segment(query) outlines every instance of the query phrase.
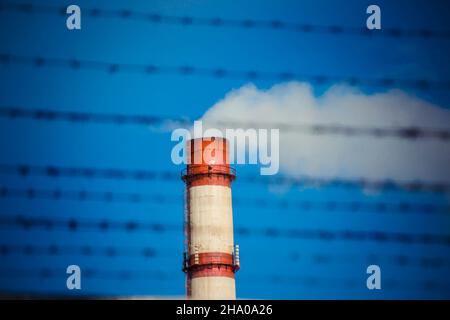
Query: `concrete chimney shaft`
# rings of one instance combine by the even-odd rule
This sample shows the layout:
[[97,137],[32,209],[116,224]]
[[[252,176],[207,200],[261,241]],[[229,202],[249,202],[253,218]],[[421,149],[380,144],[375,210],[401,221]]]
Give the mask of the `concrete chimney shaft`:
[[188,299],[236,299],[235,278],[235,273],[239,268],[238,248],[234,246],[233,229],[231,183],[235,178],[235,171],[229,166],[228,141],[223,138],[201,138],[188,141],[187,149],[188,165],[181,177],[186,184],[185,205],[185,240],[184,270],[187,275],[186,283]]

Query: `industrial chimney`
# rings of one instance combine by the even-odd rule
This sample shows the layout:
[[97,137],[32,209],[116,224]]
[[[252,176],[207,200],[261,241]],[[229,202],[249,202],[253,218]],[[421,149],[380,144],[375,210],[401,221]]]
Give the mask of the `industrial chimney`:
[[192,139],[187,142],[187,152],[188,164],[182,175],[182,179],[186,183],[185,204],[185,249],[183,270],[187,276],[186,281],[187,299],[236,299],[235,278],[235,273],[239,268],[239,251],[238,246],[234,247],[231,190],[231,183],[235,178],[235,171],[229,166],[228,141],[223,138],[206,138]]

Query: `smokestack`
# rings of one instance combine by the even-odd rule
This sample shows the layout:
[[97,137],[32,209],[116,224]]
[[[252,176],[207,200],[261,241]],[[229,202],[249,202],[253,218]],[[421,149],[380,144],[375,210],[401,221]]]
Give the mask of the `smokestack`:
[[186,281],[187,295],[188,299],[236,299],[235,278],[235,273],[239,268],[239,249],[234,247],[231,189],[231,183],[235,178],[235,170],[229,166],[228,141],[223,138],[212,137],[189,140],[187,146],[188,167],[182,172],[182,179],[186,183],[185,204],[185,243],[184,266],[183,270],[187,276]]

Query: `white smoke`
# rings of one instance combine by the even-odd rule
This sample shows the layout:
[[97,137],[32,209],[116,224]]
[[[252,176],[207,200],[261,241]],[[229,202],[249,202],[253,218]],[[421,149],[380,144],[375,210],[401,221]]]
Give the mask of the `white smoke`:
[[[450,111],[444,109],[398,90],[372,94],[365,94],[354,88],[342,85],[333,86],[320,96],[315,96],[312,88],[308,83],[290,82],[276,85],[267,90],[261,90],[250,84],[228,93],[225,98],[214,105],[201,117],[205,124],[226,120],[234,120],[253,123],[258,122],[271,124],[282,123],[321,124],[338,124],[359,127],[373,127],[392,128],[413,126],[433,129],[450,129]],[[327,177],[337,176],[347,178],[397,179],[402,180],[450,181],[450,143],[442,140],[425,138],[413,140],[394,137],[386,137],[380,138],[363,136],[314,135],[290,131],[285,133],[280,128],[280,172],[291,175],[311,175]]]

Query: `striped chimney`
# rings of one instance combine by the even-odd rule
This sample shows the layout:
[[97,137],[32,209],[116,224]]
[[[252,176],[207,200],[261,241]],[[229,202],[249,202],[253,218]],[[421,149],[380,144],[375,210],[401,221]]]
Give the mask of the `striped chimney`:
[[185,249],[183,270],[187,276],[186,280],[187,294],[188,299],[236,299],[235,278],[235,273],[239,268],[238,246],[234,247],[231,191],[231,183],[235,178],[235,171],[229,166],[228,141],[223,138],[206,138],[192,139],[187,142],[188,167],[182,172],[182,179],[186,183],[185,204]]

